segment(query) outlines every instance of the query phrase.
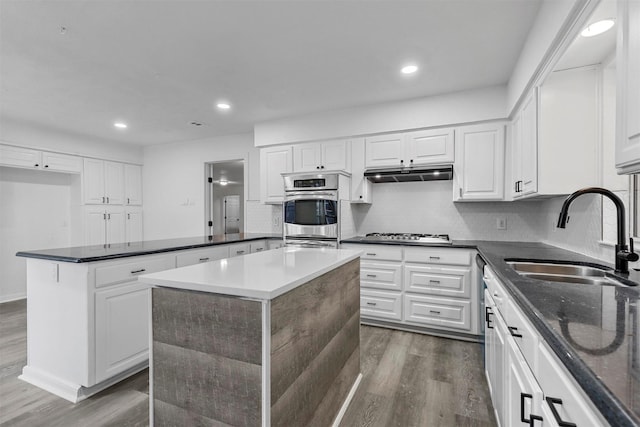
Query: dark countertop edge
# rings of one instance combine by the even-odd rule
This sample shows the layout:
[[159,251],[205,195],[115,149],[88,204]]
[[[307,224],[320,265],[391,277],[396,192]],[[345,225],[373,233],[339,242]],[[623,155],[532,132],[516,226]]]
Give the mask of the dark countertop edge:
[[477,241],[472,241],[471,243],[463,241],[452,241],[452,243],[422,243],[418,242],[396,241],[382,241],[360,240],[357,238],[350,238],[348,239],[342,239],[339,244],[349,244],[382,245],[405,246],[428,247],[458,248],[477,249]]
[[[573,377],[576,382],[598,410],[603,418],[613,426],[620,427],[635,427],[640,425],[640,420],[623,404],[582,360],[580,356],[565,343],[564,339],[555,332],[538,311],[512,282],[509,278],[501,274],[501,266],[495,264],[491,258],[483,253],[482,247],[483,243],[499,244],[504,243],[519,243],[517,242],[478,241],[454,241],[450,244],[432,244],[400,242],[380,242],[362,241],[357,238],[343,239],[340,243],[363,244],[375,244],[409,246],[467,248],[476,249],[485,262],[492,267],[495,273],[511,295],[518,306],[531,322]],[[586,261],[580,262],[585,265],[599,264],[587,255],[582,255]],[[564,250],[568,253],[576,254],[577,253],[549,245],[536,243],[551,248]],[[502,258],[502,262],[507,259],[518,259],[508,255]],[[607,263],[600,262],[599,266]],[[621,276],[622,280],[629,280]]]
[[249,241],[262,240],[281,240],[282,236],[268,235],[262,236],[253,236],[231,241],[220,241],[170,247],[152,250],[143,250],[134,252],[118,253],[107,255],[77,258],[78,257],[69,257],[43,254],[35,252],[23,251],[17,252],[16,256],[20,257],[55,261],[73,263],[83,263],[103,261],[163,253],[223,245]]

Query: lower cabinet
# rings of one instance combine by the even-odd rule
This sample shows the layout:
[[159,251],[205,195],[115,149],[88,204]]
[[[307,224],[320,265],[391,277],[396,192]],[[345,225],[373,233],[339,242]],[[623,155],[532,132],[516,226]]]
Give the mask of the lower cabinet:
[[490,268],[485,267],[484,279],[487,286],[485,293],[485,368],[489,387],[498,422],[501,427],[524,426],[562,426],[595,427],[608,425],[562,363],[548,347],[546,343],[509,296]]
[[401,321],[402,317],[402,301],[401,294],[397,292],[392,292],[368,289],[361,289],[361,315],[365,317],[374,317]]
[[184,251],[176,255],[176,267],[182,267],[199,263],[212,261],[229,257],[229,246],[215,246],[209,248]]
[[426,325],[437,328],[449,328],[467,332],[471,332],[471,302],[458,300],[435,297],[431,297],[422,295],[404,294],[404,302],[405,314],[404,319],[409,322]]
[[125,284],[96,291],[95,296],[95,327],[96,363],[95,370],[96,382],[100,382],[137,365],[144,362],[148,359],[149,339],[149,328],[148,324],[150,291],[147,285],[136,282],[130,282]]

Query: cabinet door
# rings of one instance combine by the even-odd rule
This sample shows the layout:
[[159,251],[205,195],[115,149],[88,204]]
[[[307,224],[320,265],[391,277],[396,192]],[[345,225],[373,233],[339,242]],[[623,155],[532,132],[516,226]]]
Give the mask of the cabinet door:
[[101,204],[106,203],[106,199],[104,189],[104,161],[95,159],[85,158],[83,161],[83,172],[82,176],[83,194],[84,203],[89,204]]
[[124,164],[124,180],[125,198],[124,203],[127,205],[142,205],[142,167],[138,165]]
[[348,155],[347,149],[348,143],[344,141],[333,141],[331,142],[325,142],[320,145],[321,153],[321,169],[330,170],[349,170]]
[[438,295],[468,299],[471,297],[471,268],[446,267],[405,264],[404,273],[404,291],[411,292]]
[[402,291],[402,264],[397,262],[374,261],[362,260],[361,264],[360,273],[361,286],[369,288],[376,288],[397,291]]
[[520,152],[521,174],[519,190],[519,195],[526,195],[536,193],[538,188],[538,166],[537,162],[538,154],[538,149],[537,116],[537,90],[534,89],[531,94],[525,101],[522,108],[521,117],[521,150]]
[[124,179],[124,166],[122,163],[110,162],[104,162],[104,189],[107,204],[118,205],[123,205]]
[[322,163],[321,150],[320,144],[312,144],[298,144],[293,146],[293,172],[303,172],[316,171],[320,169]]
[[42,168],[46,170],[62,172],[77,173],[82,173],[82,159],[77,156],[48,152],[42,152]]
[[427,130],[411,132],[405,134],[405,141],[408,160],[408,166],[414,165],[435,164],[444,164],[454,162],[454,129],[438,129],[436,130]]
[[404,296],[404,319],[406,322],[415,323],[438,329],[454,329],[461,332],[470,332],[472,327],[472,321],[471,317],[472,313],[470,301],[435,297],[405,293]]
[[0,145],[0,165],[7,166],[30,168],[39,168],[41,165],[41,155],[40,151],[6,145]]
[[372,199],[371,195],[372,191],[372,183],[364,177],[365,165],[365,143],[363,138],[361,138],[350,141],[351,157],[351,203],[371,203]]
[[475,201],[488,200],[504,200],[504,124],[493,124],[488,125],[473,126],[461,128],[458,133],[460,137],[456,146],[456,158],[455,169],[457,186],[454,186],[454,201],[469,200]]
[[142,210],[133,208],[126,211],[125,239],[126,242],[139,242],[143,241],[143,231],[142,214]]
[[367,168],[388,167],[393,166],[398,167],[404,165],[405,154],[404,149],[404,138],[402,133],[392,134],[374,136],[365,138],[365,165]]
[[511,150],[511,178],[509,190],[513,200],[522,196],[520,190],[522,178],[522,155],[523,151],[522,146],[522,111],[519,111],[515,116],[510,125],[510,134],[509,134]]
[[485,331],[489,341],[485,345],[487,365],[486,368],[487,377],[491,391],[492,402],[496,412],[496,416],[502,426],[509,426],[504,422],[505,393],[506,348],[504,343],[508,333],[503,319],[496,308],[491,296],[488,291],[485,291],[485,305],[491,306],[490,322]]
[[126,238],[126,234],[125,230],[126,224],[124,208],[117,209],[109,208],[106,212],[106,240],[107,244],[116,244],[125,242]]
[[284,199],[284,182],[281,174],[291,172],[293,167],[292,162],[292,146],[285,146],[283,147],[272,147],[261,149],[261,199],[263,203],[281,203]]
[[149,328],[149,289],[148,285],[136,282],[130,284],[107,288],[95,292],[95,318],[96,382],[102,381],[148,360]]
[[96,245],[102,245],[106,244],[106,213],[103,207],[87,207],[84,211],[84,225],[85,245],[89,246]]
[[362,318],[369,317],[396,320],[402,320],[402,296],[401,292],[393,292],[365,289],[367,288],[361,288],[360,298],[361,302],[361,314]]
[[[507,363],[505,391],[506,395],[505,418],[501,424],[505,426],[521,426],[542,425],[541,409],[542,401],[542,392],[532,372],[527,363],[522,356],[513,338],[507,338],[506,343],[508,356]],[[537,424],[534,420],[538,420]]]
[[616,60],[617,64],[617,84],[616,145],[616,165],[619,174],[640,173],[640,2],[619,0],[617,4],[617,15],[618,39]]

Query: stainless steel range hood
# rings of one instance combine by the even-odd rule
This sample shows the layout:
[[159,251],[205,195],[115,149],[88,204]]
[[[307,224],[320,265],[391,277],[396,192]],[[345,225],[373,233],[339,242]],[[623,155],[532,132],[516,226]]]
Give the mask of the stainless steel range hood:
[[453,167],[450,165],[431,165],[427,166],[420,166],[404,168],[369,169],[364,172],[364,176],[373,183],[406,182],[432,181],[437,180],[451,180],[453,176]]

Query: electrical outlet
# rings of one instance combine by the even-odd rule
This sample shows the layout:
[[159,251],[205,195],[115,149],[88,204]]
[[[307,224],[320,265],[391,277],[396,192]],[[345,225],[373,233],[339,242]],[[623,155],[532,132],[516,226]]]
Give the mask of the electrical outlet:
[[273,227],[277,228],[281,226],[280,225],[281,220],[280,216],[276,215],[274,215],[272,219],[273,221]]
[[496,228],[499,230],[506,230],[507,226],[507,224],[506,217],[497,217],[496,220]]

